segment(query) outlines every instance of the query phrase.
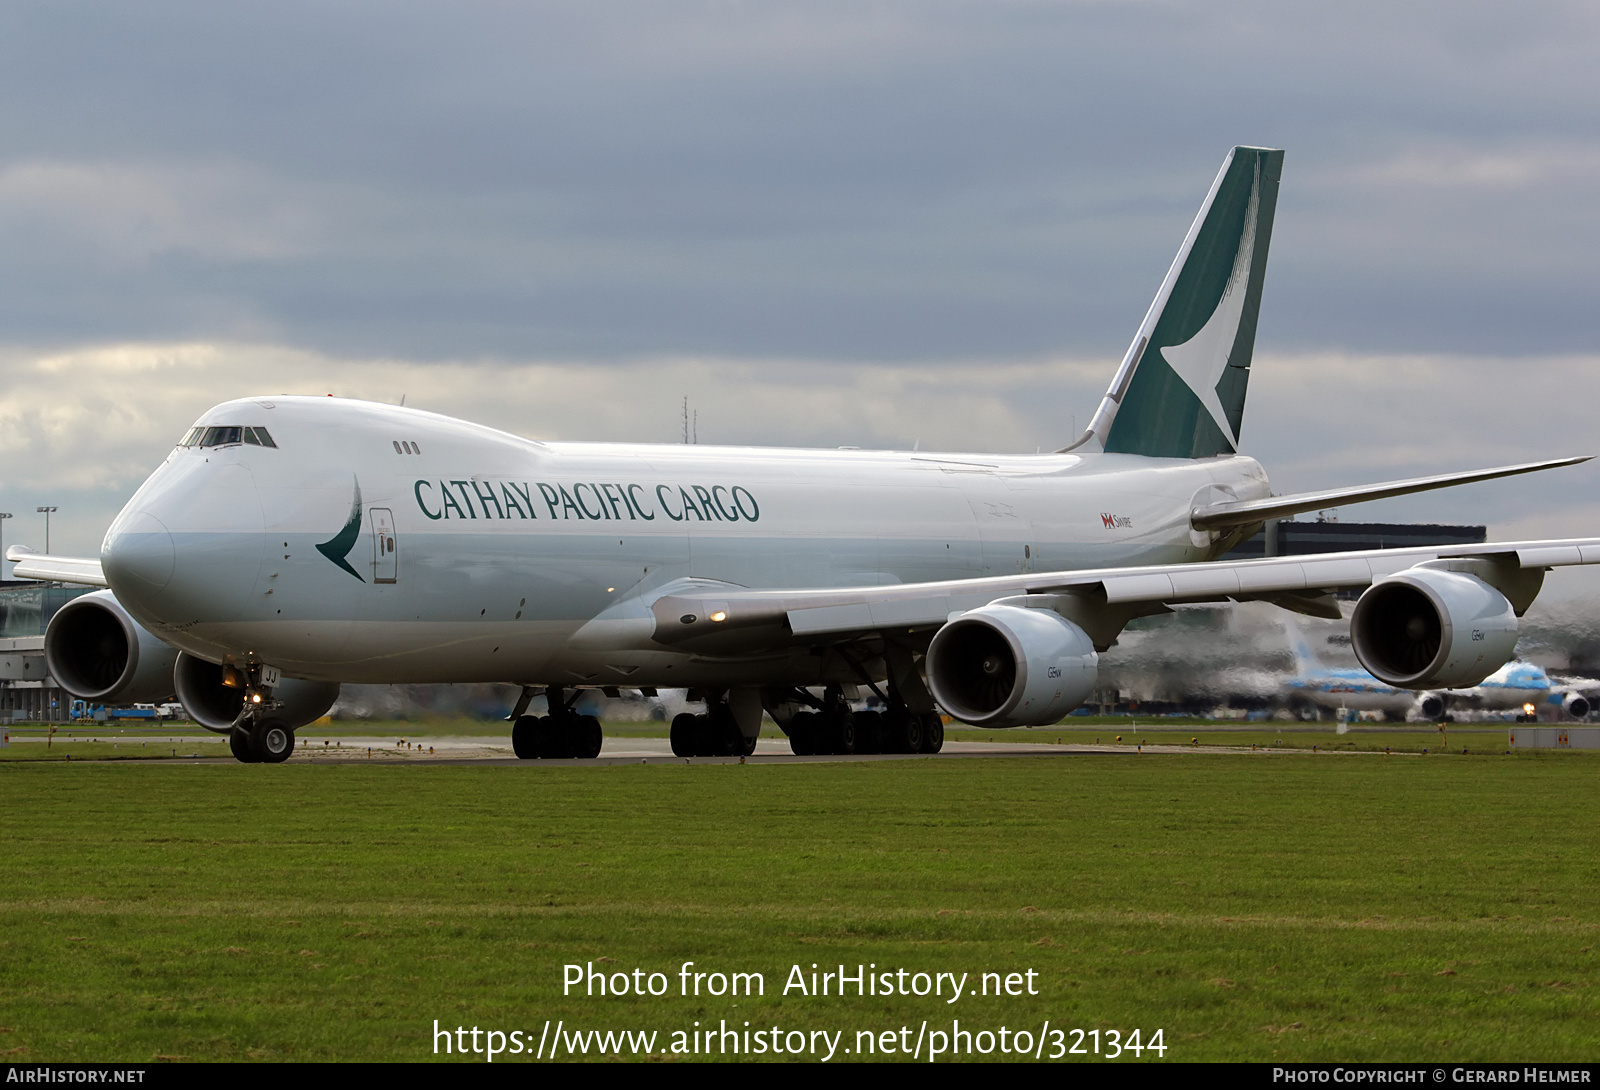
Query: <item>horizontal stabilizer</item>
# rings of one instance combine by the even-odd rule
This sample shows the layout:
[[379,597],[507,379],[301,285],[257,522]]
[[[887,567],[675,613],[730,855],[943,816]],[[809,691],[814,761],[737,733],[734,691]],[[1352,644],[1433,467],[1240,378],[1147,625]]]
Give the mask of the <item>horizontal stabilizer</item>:
[[99,559],[55,556],[36,553],[24,546],[13,546],[6,551],[6,559],[14,562],[13,575],[14,579],[72,583],[102,587],[108,587]]
[[1562,459],[1379,483],[1254,500],[1228,502],[1194,509],[1190,520],[1196,530],[1215,530],[1245,525],[1350,503],[1370,501],[1456,485],[1471,483],[1577,464],[1590,460],[1590,455]]

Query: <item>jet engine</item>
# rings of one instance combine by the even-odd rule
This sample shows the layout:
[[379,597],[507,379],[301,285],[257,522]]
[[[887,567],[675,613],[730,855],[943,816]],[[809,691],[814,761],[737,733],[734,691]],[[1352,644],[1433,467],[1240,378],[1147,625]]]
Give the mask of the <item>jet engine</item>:
[[1416,706],[1417,713],[1423,720],[1438,721],[1444,716],[1447,706],[1447,696],[1441,692],[1431,691],[1420,694]]
[[925,662],[929,687],[940,705],[957,718],[973,725],[995,727],[1052,724],[1089,698],[1097,680],[1098,658],[1090,638],[1082,629],[1052,610],[1001,604],[991,604],[963,614],[947,623],[932,639]]
[[1380,680],[1400,688],[1459,688],[1477,685],[1512,658],[1517,637],[1517,620],[1512,606],[1504,594],[1475,575],[1419,566],[1394,574],[1370,586],[1360,598],[1351,617],[1351,645],[1363,667]]
[[43,645],[48,672],[62,688],[78,699],[114,704],[152,703],[168,699],[173,693],[173,667],[179,652],[134,621],[108,589],[79,596],[60,608],[48,624]]
[[1590,703],[1586,697],[1579,693],[1567,693],[1563,699],[1561,704],[1563,715],[1567,718],[1574,720],[1581,720],[1586,719],[1591,709]]
[[[228,732],[241,712],[246,695],[245,688],[225,685],[223,667],[185,652],[179,655],[172,675],[178,698],[190,716],[199,724],[213,731]],[[272,690],[271,699],[282,706],[271,709],[270,716],[281,721],[292,731],[323,716],[337,699],[340,689],[339,684],[285,678]]]

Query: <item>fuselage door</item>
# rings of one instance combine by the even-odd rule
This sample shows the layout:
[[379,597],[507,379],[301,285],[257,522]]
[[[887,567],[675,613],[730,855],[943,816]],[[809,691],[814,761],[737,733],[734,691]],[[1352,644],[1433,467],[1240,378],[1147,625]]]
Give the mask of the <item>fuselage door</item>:
[[391,510],[384,508],[369,508],[369,516],[374,552],[374,583],[396,583],[398,579],[398,567],[396,537]]

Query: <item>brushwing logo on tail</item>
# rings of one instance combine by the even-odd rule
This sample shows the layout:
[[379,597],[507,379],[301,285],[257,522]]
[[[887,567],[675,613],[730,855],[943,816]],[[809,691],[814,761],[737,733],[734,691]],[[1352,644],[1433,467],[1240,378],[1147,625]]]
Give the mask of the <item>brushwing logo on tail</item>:
[[1240,240],[1230,276],[1211,316],[1203,327],[1184,343],[1160,348],[1161,356],[1197,397],[1234,450],[1238,445],[1238,431],[1219,395],[1219,388],[1233,353],[1244,311],[1255,248],[1256,226],[1260,195],[1260,170],[1257,164]]
[[351,510],[348,520],[342,529],[328,541],[316,545],[317,549],[329,560],[362,582],[367,581],[348,563],[347,558],[360,536],[362,517],[362,502],[358,479],[353,478],[354,489]]
[[1279,150],[1239,147],[1230,154],[1135,340],[1138,347],[1096,417],[1108,417],[1103,442],[1106,451],[1158,457],[1195,458],[1234,453],[1237,449],[1282,160]]

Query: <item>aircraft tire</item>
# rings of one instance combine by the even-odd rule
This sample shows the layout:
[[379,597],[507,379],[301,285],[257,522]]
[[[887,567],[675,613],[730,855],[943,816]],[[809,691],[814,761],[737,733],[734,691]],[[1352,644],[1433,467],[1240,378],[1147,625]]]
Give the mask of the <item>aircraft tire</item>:
[[884,719],[884,752],[908,754],[922,752],[924,732],[922,717],[912,713],[903,707],[893,709]]
[[850,755],[856,753],[856,734],[854,724],[854,715],[848,709],[840,713],[831,713],[825,716],[825,735],[829,741],[829,752],[836,755]]
[[864,711],[854,715],[855,746],[854,751],[859,754],[877,754],[884,752],[884,716],[878,711]]
[[256,722],[250,730],[249,743],[250,749],[256,760],[262,763],[280,763],[288,759],[294,750],[295,742],[294,731],[279,719],[264,719]]
[[249,732],[242,727],[235,727],[229,731],[229,745],[233,756],[242,763],[258,763],[258,759],[251,750]]
[[541,759],[562,759],[570,756],[569,744],[569,733],[565,728],[564,717],[551,715],[538,718],[538,727],[534,733],[536,754]]
[[683,712],[673,718],[669,733],[673,755],[680,757],[692,757],[697,755],[696,745],[698,738],[698,728],[696,722],[696,717],[693,713]]
[[726,755],[725,738],[721,737],[720,724],[711,714],[695,715],[694,748],[694,755],[705,757]]
[[514,751],[517,757],[525,760],[537,758],[536,738],[539,720],[537,716],[524,715],[517,718],[512,728],[512,742]]
[[922,717],[922,734],[920,752],[934,754],[941,752],[945,738],[944,724],[938,713],[929,713]]
[[603,734],[600,722],[596,716],[584,715],[576,720],[571,749],[573,756],[588,759],[598,758],[603,746]]
[[817,714],[813,712],[798,712],[791,719],[787,732],[792,753],[796,755],[812,755],[815,751]]

